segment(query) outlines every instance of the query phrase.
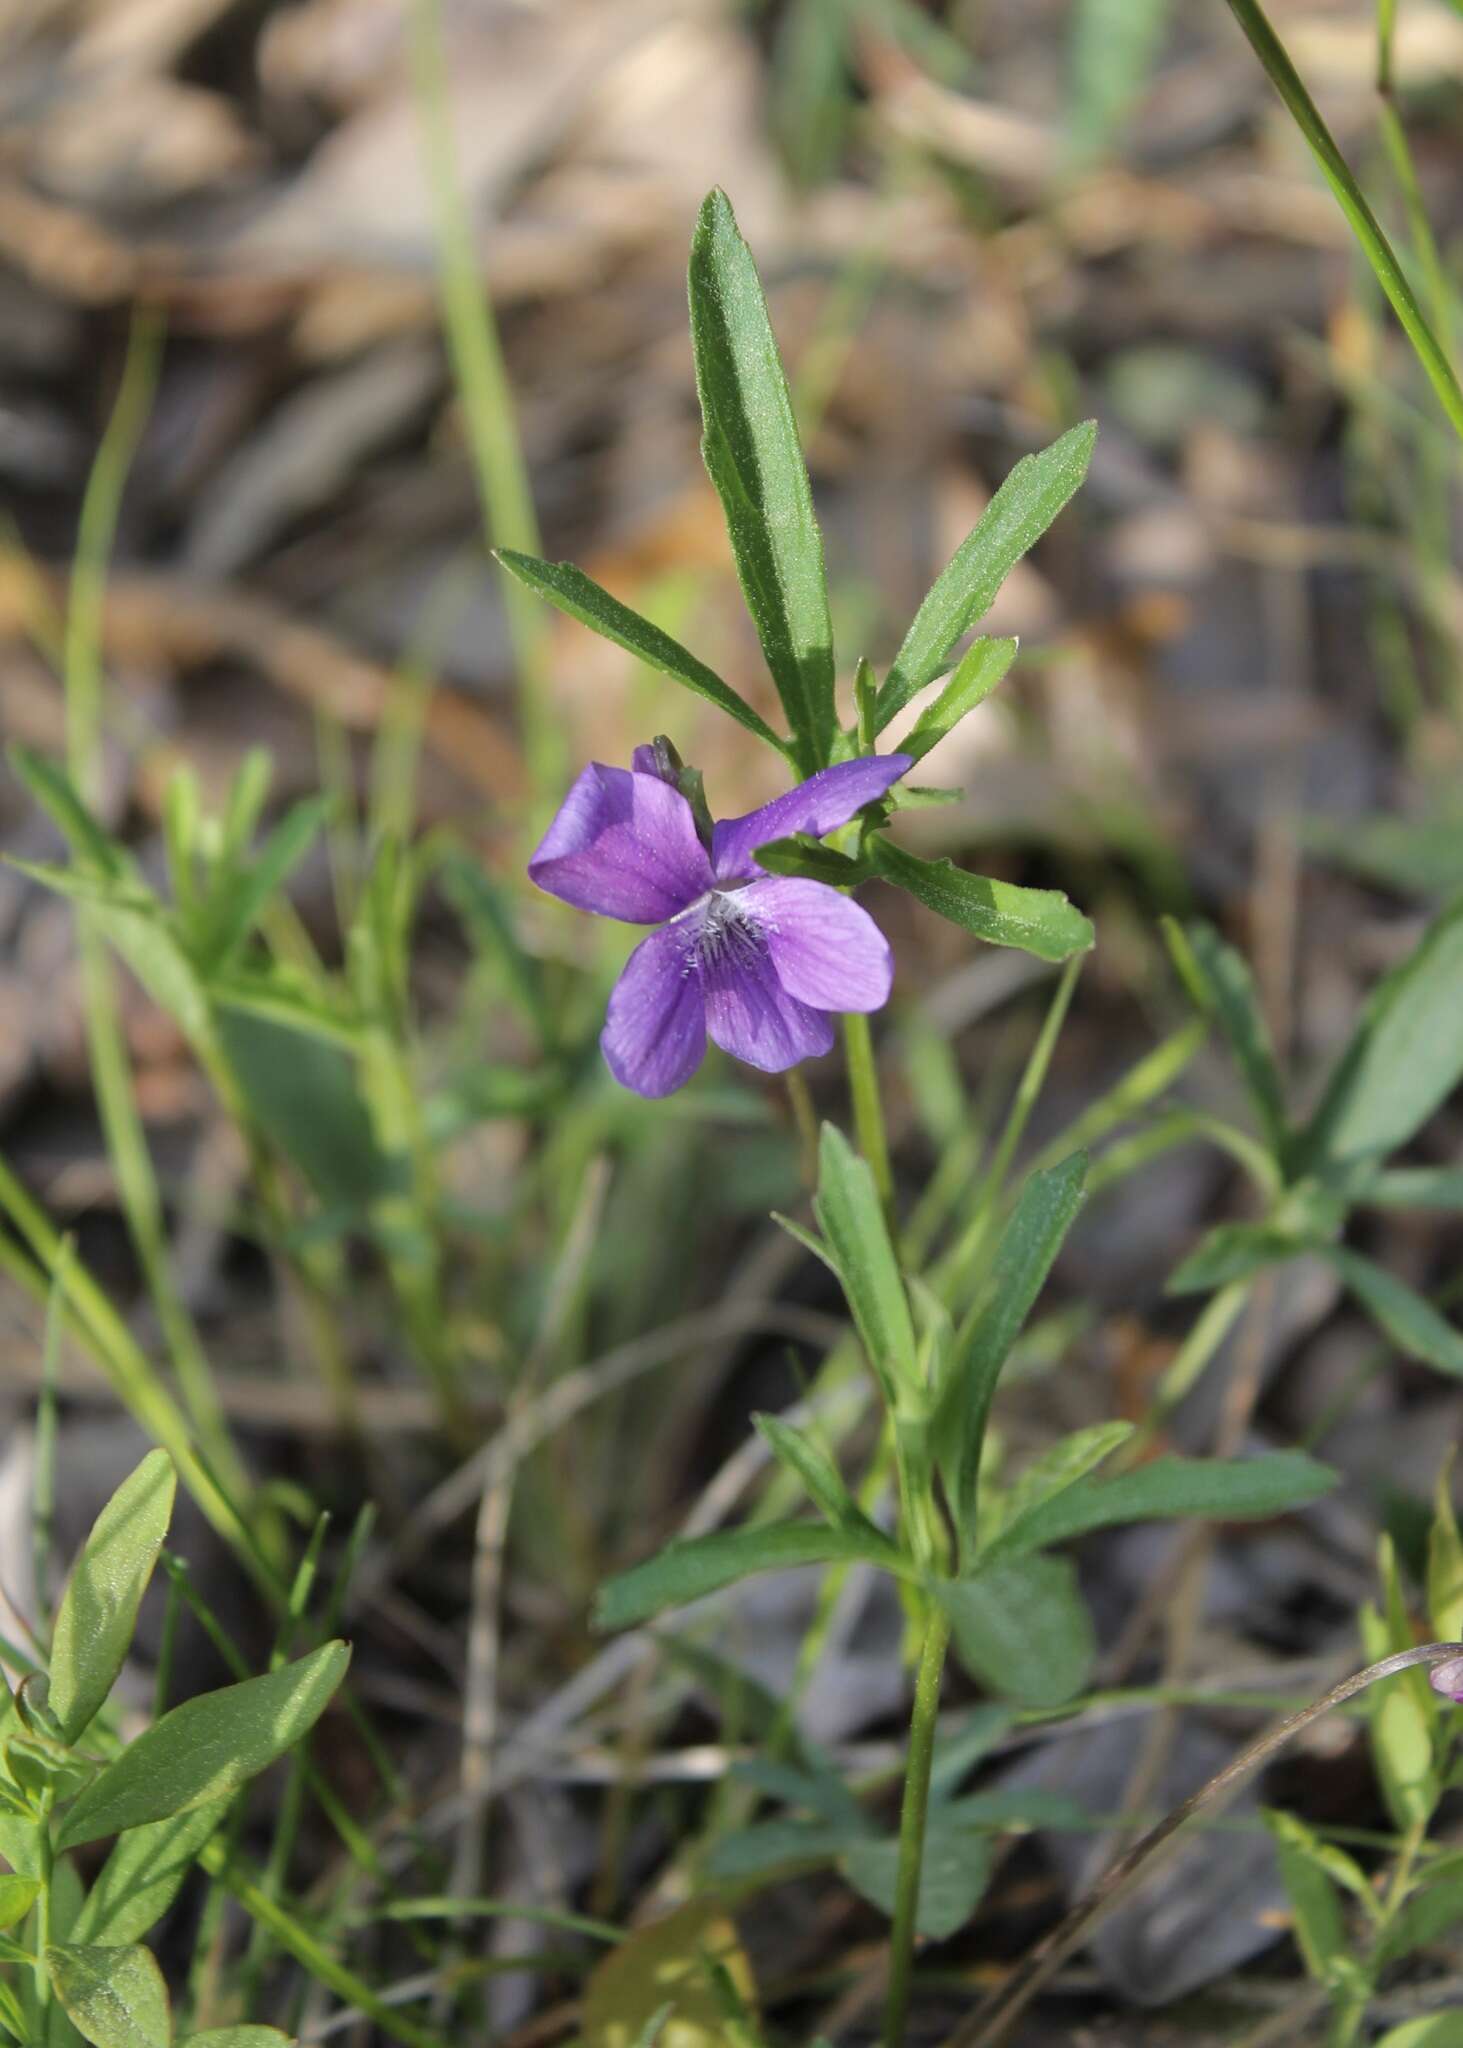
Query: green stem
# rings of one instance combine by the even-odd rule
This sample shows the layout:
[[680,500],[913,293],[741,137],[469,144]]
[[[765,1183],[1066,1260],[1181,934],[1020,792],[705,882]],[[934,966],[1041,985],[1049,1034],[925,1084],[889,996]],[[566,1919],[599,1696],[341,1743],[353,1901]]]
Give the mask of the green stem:
[[1260,0],[1228,0],[1231,9],[1317,161],[1377,279],[1392,306],[1455,431],[1463,438],[1463,392],[1453,366],[1426,318],[1397,257],[1288,54],[1269,21]]
[[880,1199],[887,1213],[892,1211],[894,1190],[882,1104],[868,1016],[862,1013],[847,1013],[843,1019],[844,1040],[855,1128],[859,1146],[871,1170]]
[[44,2039],[46,2031],[44,2016],[50,2003],[51,1989],[46,1959],[51,1933],[51,1893],[54,1869],[54,1852],[50,1826],[51,1796],[48,1792],[43,1798],[40,1818],[36,1830],[39,1891],[36,1902],[36,1932],[35,1975],[37,2008],[42,2017],[41,2033]]
[[[439,293],[449,352],[461,399],[489,547],[501,545],[534,555],[542,553],[538,526],[499,334],[462,185],[452,135],[453,103],[438,0],[414,0],[410,11],[412,67],[437,239]],[[547,691],[547,632],[542,608],[525,588],[503,570],[503,596],[517,670],[520,724],[532,795],[541,802],[561,779],[565,738]]]
[[885,2048],[903,2048],[911,1986],[931,1778],[941,1682],[951,1626],[942,1606],[930,1604],[915,1693],[901,1819],[885,2032]]

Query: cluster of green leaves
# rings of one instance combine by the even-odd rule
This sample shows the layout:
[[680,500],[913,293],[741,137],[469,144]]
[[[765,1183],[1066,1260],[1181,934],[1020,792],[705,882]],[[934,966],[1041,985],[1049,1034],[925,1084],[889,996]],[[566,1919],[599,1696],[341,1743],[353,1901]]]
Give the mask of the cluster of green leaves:
[[[11,764],[66,839],[68,866],[16,860],[12,864],[61,895],[105,911],[104,934],[159,1006],[176,1020],[246,1131],[270,1141],[289,1157],[323,1206],[310,1234],[318,1240],[350,1226],[392,1238],[392,1201],[409,1187],[411,1151],[421,1133],[441,1143],[485,1115],[531,1112],[555,1099],[563,1081],[550,1009],[536,965],[520,945],[502,898],[478,867],[444,842],[411,857],[391,838],[373,847],[344,935],[344,971],[331,972],[283,906],[284,887],[330,817],[330,800],[315,796],[293,805],[255,847],[272,775],[267,754],[246,755],[220,817],[204,815],[192,770],[175,769],[166,787],[167,896],[147,883],[129,850],[99,824],[58,765],[24,748],[13,748]],[[402,1072],[408,1029],[409,940],[421,889],[435,873],[474,938],[501,962],[509,998],[547,1056],[511,1077],[477,1068],[448,1077],[413,1115],[416,1081]]]
[[[566,1047],[565,1021],[549,1000],[539,963],[522,946],[504,893],[445,837],[409,851],[391,836],[361,851],[361,884],[353,899],[341,892],[343,963],[329,966],[287,904],[285,885],[332,816],[328,799],[313,796],[288,808],[274,828],[258,837],[271,779],[267,755],[247,755],[219,817],[205,815],[192,771],[175,770],[165,792],[165,885],[154,888],[127,847],[98,822],[58,764],[16,747],[13,767],[66,840],[69,863],[15,862],[30,877],[100,916],[98,928],[161,1008],[175,1019],[253,1154],[255,1211],[240,1220],[271,1243],[317,1300],[328,1303],[339,1296],[343,1239],[358,1236],[376,1247],[408,1338],[452,1411],[460,1395],[441,1261],[454,1224],[440,1193],[442,1151],[488,1118],[546,1115],[560,1107],[586,1060]],[[495,1061],[483,1057],[471,1011],[480,998],[469,983],[457,1046],[424,1084],[409,991],[412,931],[422,893],[434,881],[462,922],[473,956],[490,970],[525,1038],[527,1058]],[[23,1217],[12,1215],[42,1267],[46,1251]],[[324,1359],[326,1377],[339,1384],[340,1361]]]
[[236,1010],[298,1024],[327,1035],[349,1032],[350,1018],[336,1015],[279,962],[250,949],[250,938],[325,821],[329,805],[318,795],[294,805],[258,848],[253,844],[269,791],[271,769],[267,754],[252,752],[239,769],[220,819],[201,814],[197,778],[185,767],[169,775],[164,819],[173,904],[165,906],[126,848],[99,824],[61,768],[30,749],[15,747],[9,755],[14,771],[60,830],[72,857],[67,867],[15,860],[22,871],[74,901],[104,910],[109,940],[161,1008],[175,1018],[198,1049],[212,1053],[212,1035],[219,1012]]
[[[977,639],[953,662],[952,652],[988,610],[1006,576],[1068,503],[1085,476],[1096,434],[1092,421],[1072,428],[1048,448],[1018,461],[921,604],[882,683],[862,661],[854,684],[855,719],[840,724],[834,646],[822,540],[787,384],[755,265],[724,193],[712,192],[702,209],[692,248],[689,278],[691,320],[706,468],[720,498],[741,585],[789,729],[784,738],[721,675],[570,564],[542,562],[508,548],[497,551],[504,567],[559,608],[714,705],[773,748],[801,775],[870,752],[897,714],[945,677],[900,746],[918,760],[944,737],[999,683],[1017,650],[1010,639]],[[1059,891],[1021,888],[916,856],[883,837],[893,810],[931,795],[903,787],[864,815],[858,848],[841,852],[796,838],[759,852],[768,869],[849,887],[877,875],[976,937],[1059,961],[1092,946],[1093,928]]]
[[[344,1677],[351,1652],[336,1640],[268,1673],[189,1700],[158,1717],[129,1743],[119,1745],[107,1704],[132,1642],[141,1602],[159,1557],[172,1514],[177,1479],[166,1452],[149,1453],[103,1508],[73,1570],[55,1616],[47,1671],[28,1674],[0,1710],[0,1850],[11,1874],[0,1879],[0,2033],[27,2048],[65,2048],[81,2039],[96,2048],[171,2048],[173,2021],[163,1974],[142,1939],[167,1912],[189,1872],[224,1828],[235,1801],[250,1781],[307,1736]],[[190,2034],[188,2041],[211,2048],[277,2048],[286,2038],[272,2028],[244,2025]],[[114,1838],[115,1846],[86,1883],[71,1852]]]
[[1247,1285],[1263,1270],[1309,1252],[1327,1260],[1358,1304],[1397,1351],[1454,1377],[1463,1376],[1463,1336],[1425,1299],[1384,1267],[1341,1241],[1354,1211],[1368,1209],[1463,1210],[1463,1175],[1453,1169],[1390,1165],[1463,1077],[1463,1036],[1456,1027],[1463,1001],[1463,897],[1435,915],[1411,952],[1378,983],[1309,1116],[1298,1118],[1290,1111],[1285,1084],[1244,958],[1205,925],[1169,929],[1174,956],[1193,999],[1226,1041],[1255,1118],[1253,1134],[1214,1122],[1209,1130],[1248,1170],[1265,1213],[1255,1222],[1225,1223],[1210,1231],[1170,1279],[1171,1292],[1186,1294]]
[[[1384,1881],[1367,1873],[1352,1855],[1291,1813],[1268,1814],[1291,1907],[1294,1935],[1307,1969],[1333,2001],[1331,2041],[1343,2048],[1359,2038],[1372,2001],[1391,1973],[1434,1950],[1450,1954],[1463,1913],[1463,1853],[1430,1844],[1429,1833],[1444,1795],[1463,1786],[1463,1763],[1458,1754],[1458,1715],[1430,1687],[1424,1672],[1415,1668],[1379,1682],[1365,1697],[1374,1768],[1387,1810],[1402,1846]],[[1451,1455],[1440,1472],[1427,1549],[1425,1603],[1431,1631],[1439,1640],[1456,1641],[1463,1630],[1463,1550],[1450,1489]],[[1381,1601],[1361,1613],[1363,1645],[1373,1661],[1412,1647],[1415,1637],[1395,1547],[1384,1537],[1380,1547]],[[1406,2022],[1383,2034],[1377,2048],[1449,2048],[1463,2037],[1456,2012],[1431,2020]]]
[[[1060,1706],[1087,1684],[1095,1652],[1094,1630],[1066,1544],[1084,1533],[1139,1521],[1189,1516],[1268,1517],[1313,1501],[1334,1483],[1334,1473],[1300,1453],[1278,1453],[1238,1460],[1153,1459],[1105,1479],[1097,1474],[1131,1434],[1126,1424],[1100,1425],[1065,1437],[1001,1491],[984,1485],[982,1468],[995,1389],[1081,1203],[1088,1162],[1080,1152],[1029,1177],[1010,1217],[980,1297],[957,1325],[925,1289],[913,1293],[902,1271],[869,1168],[834,1127],[823,1127],[813,1235],[789,1225],[837,1277],[890,1422],[901,1512],[896,1534],[877,1526],[816,1436],[773,1417],[756,1418],[771,1451],[818,1512],[818,1518],[762,1522],[676,1543],[604,1586],[596,1612],[600,1627],[624,1627],[719,1590],[756,1573],[797,1564],[869,1564],[892,1575],[912,1595],[944,1611],[957,1657],[986,1690],[1023,1707]],[[794,1798],[818,1817],[819,1830],[777,1837],[781,1861],[837,1857],[866,1894],[886,1904],[892,1892],[894,1847],[826,1774],[806,1774]],[[959,1860],[963,1836],[996,1825],[987,1811],[959,1803],[947,1813],[937,1806],[935,1870]],[[948,1930],[953,1888],[934,1874],[925,1931]],[[980,1890],[969,1864],[958,1895],[973,1905]]]

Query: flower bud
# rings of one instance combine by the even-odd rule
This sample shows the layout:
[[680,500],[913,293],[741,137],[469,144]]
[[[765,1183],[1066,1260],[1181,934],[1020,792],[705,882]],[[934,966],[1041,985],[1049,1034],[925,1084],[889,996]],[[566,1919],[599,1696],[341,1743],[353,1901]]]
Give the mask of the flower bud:
[[1455,1703],[1463,1704],[1463,1653],[1449,1657],[1429,1669],[1429,1682],[1434,1691]]

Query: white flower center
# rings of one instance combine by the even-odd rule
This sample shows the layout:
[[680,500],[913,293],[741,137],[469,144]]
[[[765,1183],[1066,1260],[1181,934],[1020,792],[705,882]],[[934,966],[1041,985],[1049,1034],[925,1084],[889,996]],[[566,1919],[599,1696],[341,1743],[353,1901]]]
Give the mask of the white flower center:
[[766,921],[750,912],[739,900],[740,892],[714,888],[682,912],[674,922],[684,920],[695,925],[695,938],[687,950],[687,966],[721,964],[754,966],[762,953]]

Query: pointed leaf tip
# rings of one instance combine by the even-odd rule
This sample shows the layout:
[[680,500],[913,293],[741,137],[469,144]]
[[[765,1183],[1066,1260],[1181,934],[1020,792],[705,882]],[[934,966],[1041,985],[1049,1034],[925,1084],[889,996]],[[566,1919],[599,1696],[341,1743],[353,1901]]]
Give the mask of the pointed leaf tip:
[[703,422],[702,456],[722,507],[743,593],[788,720],[798,761],[805,774],[827,764],[837,735],[832,633],[821,538],[790,396],[757,268],[725,194],[717,187],[703,203],[692,243],[688,278],[693,354]]

